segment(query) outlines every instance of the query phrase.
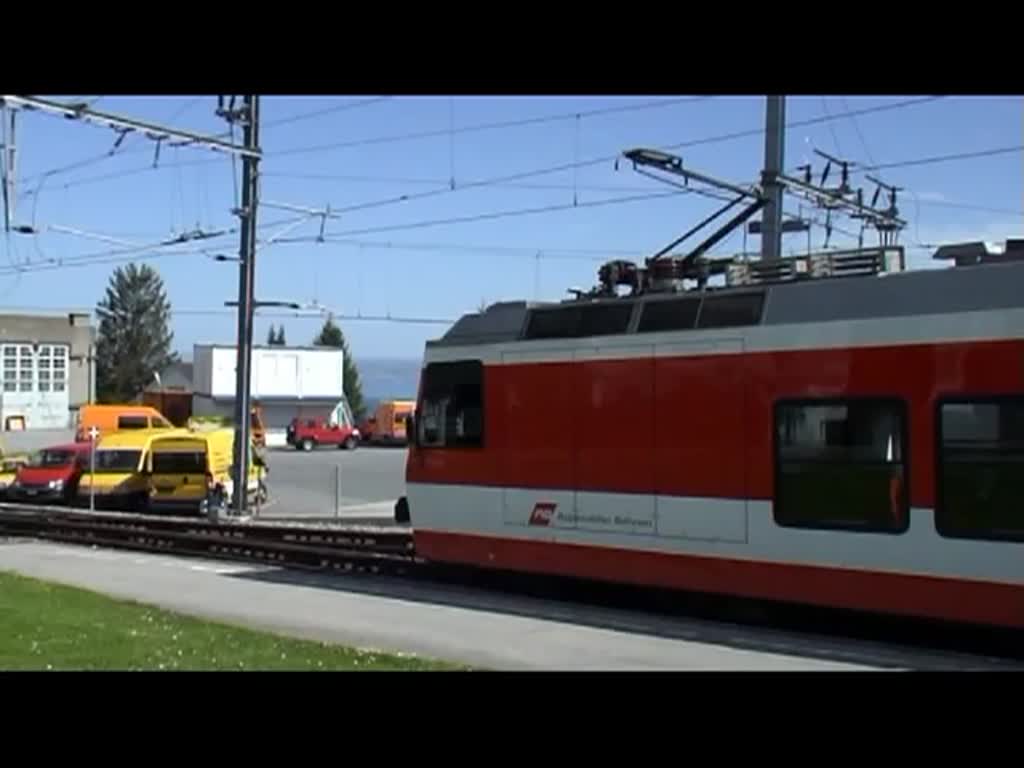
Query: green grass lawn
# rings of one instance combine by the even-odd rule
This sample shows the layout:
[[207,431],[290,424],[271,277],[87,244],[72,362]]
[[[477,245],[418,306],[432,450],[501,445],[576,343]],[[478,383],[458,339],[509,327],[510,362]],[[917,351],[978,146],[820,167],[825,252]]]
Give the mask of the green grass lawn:
[[0,573],[0,670],[444,670],[458,667],[408,656],[397,656],[289,638],[189,617],[127,601],[116,600],[88,591],[41,581],[9,573]]

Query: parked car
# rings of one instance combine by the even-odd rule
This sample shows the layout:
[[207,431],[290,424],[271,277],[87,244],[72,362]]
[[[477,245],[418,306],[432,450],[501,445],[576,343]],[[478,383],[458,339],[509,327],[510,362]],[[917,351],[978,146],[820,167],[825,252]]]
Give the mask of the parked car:
[[89,469],[91,443],[87,442],[77,442],[45,448],[34,455],[29,462],[20,467],[8,491],[9,496],[13,501],[32,502],[55,502],[69,504],[75,497],[82,474]]
[[288,444],[300,450],[310,451],[319,446],[337,446],[346,450],[353,450],[358,446],[360,439],[360,432],[358,428],[339,422],[332,422],[326,419],[293,419],[287,429],[286,439]]

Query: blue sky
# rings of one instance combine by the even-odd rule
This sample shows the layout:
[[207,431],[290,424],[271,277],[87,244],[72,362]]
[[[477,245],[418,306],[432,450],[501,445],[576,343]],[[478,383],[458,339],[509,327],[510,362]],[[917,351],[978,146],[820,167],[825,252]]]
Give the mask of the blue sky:
[[[650,256],[718,205],[693,195],[591,206],[596,201],[668,192],[667,187],[610,161],[489,186],[460,188],[470,182],[610,156],[636,146],[660,147],[764,127],[763,97],[324,97],[265,96],[262,100],[262,199],[268,203],[351,210],[326,223],[327,243],[311,242],[321,223],[312,217],[258,252],[257,299],[316,302],[339,313],[452,319],[486,300],[564,298],[567,288],[593,286],[598,265],[609,258]],[[125,243],[151,244],[186,230],[232,228],[235,193],[230,159],[203,149],[163,147],[154,170],[154,142],[130,136],[112,157],[94,160],[114,146],[112,131],[33,112],[18,116],[18,224],[33,223],[43,234],[1,236],[0,307],[95,307]],[[785,165],[790,170],[810,159],[813,146],[871,166],[1024,144],[1024,100],[1019,97],[953,97],[852,117],[843,114],[908,100],[915,97],[799,96],[786,101],[789,123],[831,115],[835,120],[788,130]],[[971,160],[917,165],[879,171],[885,180],[906,187],[899,204],[910,225],[900,239],[905,245],[1024,235],[1024,160],[1018,152]],[[146,261],[161,271],[174,309],[175,347],[188,358],[196,341],[234,342],[234,317],[222,304],[237,295],[237,264],[217,262],[189,245]],[[203,133],[223,132],[214,96],[148,97],[104,96],[94,107]],[[420,358],[425,340],[443,332],[441,325],[343,320],[355,357]],[[739,184],[757,179],[763,155],[762,134],[678,149],[687,166]],[[322,318],[258,318],[255,337],[263,342],[269,324],[284,322],[289,343],[309,343]],[[265,225],[296,218],[296,213],[267,206],[260,211],[261,238],[283,230]],[[550,206],[559,210],[429,226],[422,223]],[[548,116],[565,118],[491,130],[465,131],[466,126]],[[208,253],[238,254],[237,235],[201,243]],[[721,256],[743,248],[739,232],[713,249]],[[391,141],[368,141],[432,130],[435,136]],[[927,266],[928,249],[910,250],[912,265]],[[784,247],[805,248],[806,236],[793,234]],[[433,191],[431,196],[392,203],[393,198]],[[800,200],[787,197],[786,210],[797,213]],[[859,225],[847,219],[836,225],[854,233]],[[832,245],[854,242],[836,231]],[[825,232],[817,227],[812,242],[820,246]]]

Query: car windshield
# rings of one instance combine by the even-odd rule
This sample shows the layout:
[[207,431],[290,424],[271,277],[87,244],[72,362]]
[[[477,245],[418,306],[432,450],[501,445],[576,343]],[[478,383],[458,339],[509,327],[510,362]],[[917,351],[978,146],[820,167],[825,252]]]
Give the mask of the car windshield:
[[51,468],[67,466],[75,461],[75,452],[68,450],[45,449],[34,455],[28,466],[35,468]]
[[131,472],[137,470],[141,456],[141,450],[135,449],[103,449],[95,451],[95,472],[102,473]]

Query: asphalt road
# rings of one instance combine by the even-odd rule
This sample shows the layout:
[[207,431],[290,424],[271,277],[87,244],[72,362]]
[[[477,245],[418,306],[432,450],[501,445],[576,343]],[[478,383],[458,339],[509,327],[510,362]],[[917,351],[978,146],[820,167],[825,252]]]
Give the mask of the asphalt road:
[[[289,448],[270,449],[267,454],[269,469],[268,482],[270,501],[259,513],[260,517],[309,518],[315,517],[372,518],[393,519],[393,504],[405,491],[405,471],[406,449],[360,446],[356,451],[348,451],[324,447],[307,453]],[[336,493],[340,470],[340,497]]]
[[0,568],[156,605],[181,612],[295,636],[383,651],[410,653],[494,670],[623,670],[812,671],[934,669],[1007,669],[1015,665],[976,657],[885,646],[879,644],[674,617],[662,617],[622,611],[391,578],[289,572],[278,568],[69,546],[42,542],[0,541]]

